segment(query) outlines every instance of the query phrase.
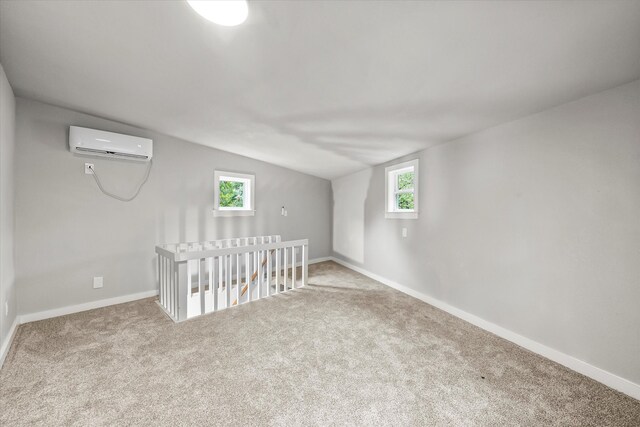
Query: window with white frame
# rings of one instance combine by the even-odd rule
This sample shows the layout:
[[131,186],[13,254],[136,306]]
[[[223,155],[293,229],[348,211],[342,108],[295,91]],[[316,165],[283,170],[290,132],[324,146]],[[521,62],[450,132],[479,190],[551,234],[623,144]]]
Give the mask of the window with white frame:
[[255,214],[255,207],[254,203],[255,197],[255,175],[221,171],[215,171],[214,176],[215,185],[214,196],[215,199],[214,216],[251,216]]
[[387,167],[385,170],[386,176],[386,207],[385,218],[414,219],[418,218],[418,159]]

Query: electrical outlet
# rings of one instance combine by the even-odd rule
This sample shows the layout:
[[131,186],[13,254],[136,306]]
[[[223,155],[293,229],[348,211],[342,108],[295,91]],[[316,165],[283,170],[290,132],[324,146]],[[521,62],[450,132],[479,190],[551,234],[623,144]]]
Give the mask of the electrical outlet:
[[93,288],[95,289],[102,288],[103,286],[103,277],[94,277],[93,280]]
[[407,237],[408,233],[407,229],[408,228],[404,227],[402,229],[402,237],[405,238]]
[[94,169],[94,164],[90,163],[85,163],[84,166],[84,173],[87,174],[94,174],[93,167]]
[[8,316],[8,311],[9,309],[8,302],[5,302],[5,316]]

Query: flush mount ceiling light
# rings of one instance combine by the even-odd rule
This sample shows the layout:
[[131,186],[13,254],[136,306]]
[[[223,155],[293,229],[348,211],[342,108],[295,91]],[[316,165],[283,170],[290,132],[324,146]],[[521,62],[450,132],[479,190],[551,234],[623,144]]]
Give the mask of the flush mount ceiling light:
[[220,25],[227,26],[235,26],[244,22],[248,15],[248,5],[246,0],[212,0],[208,1],[204,0],[187,0],[188,4],[199,14],[208,20]]

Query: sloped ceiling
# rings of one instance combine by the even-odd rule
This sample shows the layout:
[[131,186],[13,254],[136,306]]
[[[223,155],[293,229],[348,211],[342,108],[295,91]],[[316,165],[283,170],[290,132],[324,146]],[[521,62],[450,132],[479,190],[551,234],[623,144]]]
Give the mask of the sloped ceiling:
[[251,1],[248,22],[238,27],[220,27],[201,18],[184,1],[111,2],[107,1],[61,2],[0,1],[0,59],[16,94],[105,117],[330,179],[630,81],[640,77],[640,1],[465,2],[393,2]]

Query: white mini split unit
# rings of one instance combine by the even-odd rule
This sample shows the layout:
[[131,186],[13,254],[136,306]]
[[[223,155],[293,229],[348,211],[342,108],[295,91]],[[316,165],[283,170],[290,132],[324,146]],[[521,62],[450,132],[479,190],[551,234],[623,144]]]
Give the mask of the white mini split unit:
[[69,144],[71,152],[76,154],[85,155],[106,157],[140,161],[147,162],[151,160],[153,153],[153,141],[149,139],[87,128],[71,126],[69,136]]

